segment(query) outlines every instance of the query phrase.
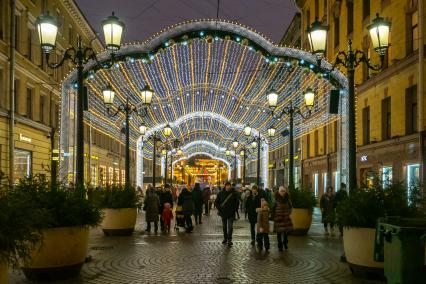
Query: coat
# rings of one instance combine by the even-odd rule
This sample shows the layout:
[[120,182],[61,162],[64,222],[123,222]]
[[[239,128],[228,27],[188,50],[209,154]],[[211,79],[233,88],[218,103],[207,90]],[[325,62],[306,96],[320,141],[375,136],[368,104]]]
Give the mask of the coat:
[[334,194],[330,194],[332,195],[330,196],[326,194],[323,194],[320,200],[320,207],[322,214],[322,222],[325,223],[332,223],[334,222],[335,212],[335,199]]
[[194,202],[192,194],[187,189],[183,189],[178,198],[178,205],[181,206],[182,206],[182,214],[186,215],[190,215],[193,213],[194,209]]
[[200,214],[202,213],[203,199],[203,194],[200,188],[198,187],[197,187],[193,189],[192,194],[193,199],[194,203],[194,214]]
[[149,189],[145,197],[144,204],[144,208],[146,215],[146,222],[158,222],[159,218],[160,210],[159,211],[160,205],[160,203],[159,198],[156,192],[152,189]]
[[261,199],[259,195],[253,196],[252,194],[251,194],[247,196],[245,202],[245,212],[247,212],[249,221],[252,224],[257,222],[257,214],[256,209],[261,207]]
[[211,191],[210,188],[205,188],[203,191],[203,202],[206,203],[210,200],[211,195]]
[[[234,219],[235,217],[236,210],[238,209],[238,204],[239,204],[237,195],[233,189],[227,191],[224,189],[219,192],[215,201],[215,206],[218,210],[219,215],[223,218],[226,219]],[[222,207],[222,205],[228,197],[230,194],[231,195],[230,197]]]
[[173,196],[171,190],[166,190],[161,194],[160,199],[160,204],[163,208],[165,203],[169,203],[171,206],[172,209],[173,207]]
[[274,203],[272,211],[272,218],[274,222],[274,231],[275,233],[279,233],[288,232],[293,230],[293,224],[291,219],[290,216],[292,209],[292,204],[290,200],[288,199],[286,200],[280,196],[278,198],[278,195]]
[[[260,233],[269,233],[269,208],[265,208],[267,207],[263,208],[258,208],[256,209],[257,213],[257,232]],[[262,231],[261,229],[262,227]]]

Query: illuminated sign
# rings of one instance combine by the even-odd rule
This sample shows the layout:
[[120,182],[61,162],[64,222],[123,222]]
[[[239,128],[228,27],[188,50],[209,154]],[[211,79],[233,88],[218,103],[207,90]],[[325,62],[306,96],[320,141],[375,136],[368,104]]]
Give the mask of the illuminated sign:
[[368,156],[366,155],[364,155],[360,157],[360,161],[363,162],[367,161],[368,160]]
[[19,138],[20,140],[21,141],[31,143],[32,141],[32,139],[23,135],[24,134],[20,134]]

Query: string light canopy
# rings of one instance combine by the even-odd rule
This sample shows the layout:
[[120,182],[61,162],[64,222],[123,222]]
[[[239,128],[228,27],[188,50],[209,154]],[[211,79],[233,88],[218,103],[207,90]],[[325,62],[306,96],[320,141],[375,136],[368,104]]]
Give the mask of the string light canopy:
[[[315,92],[315,116],[309,121],[302,125],[295,118],[295,136],[301,135],[306,129],[314,127],[328,120],[327,99],[329,91],[340,86],[344,86],[345,80],[338,70],[328,74],[316,64],[316,58],[311,53],[291,48],[275,46],[261,36],[245,27],[227,22],[206,20],[185,23],[165,30],[144,43],[135,43],[122,46],[119,53],[114,54],[115,67],[107,71],[99,69],[97,65],[89,62],[85,72],[90,98],[90,107],[91,121],[99,128],[112,137],[116,138],[123,121],[123,115],[108,119],[104,117],[103,89],[110,84],[115,93],[112,104],[124,102],[126,97],[136,106],[142,106],[151,102],[150,114],[143,118],[135,117],[131,122],[131,139],[133,148],[141,133],[140,125],[144,122],[147,138],[152,130],[161,125],[166,125],[170,122],[168,130],[155,131],[164,140],[172,134],[184,144],[201,139],[207,140],[223,147],[229,147],[229,139],[241,140],[245,133],[244,125],[249,121],[250,135],[256,128],[269,137],[269,100],[265,101],[264,93],[274,89],[277,112],[290,101],[297,105],[303,105],[304,91],[309,85]],[[274,150],[286,142],[286,138],[271,140],[270,150]],[[152,151],[152,141],[148,139],[143,142],[144,155],[150,155]],[[111,60],[110,51],[98,56],[101,65]],[[72,76],[65,81],[70,87],[69,91],[75,92],[73,85],[75,81]],[[273,123],[278,131],[286,126],[285,120]],[[183,117],[190,117],[183,122],[177,122]],[[325,61],[322,66],[328,67]],[[208,113],[213,115],[199,116]]]

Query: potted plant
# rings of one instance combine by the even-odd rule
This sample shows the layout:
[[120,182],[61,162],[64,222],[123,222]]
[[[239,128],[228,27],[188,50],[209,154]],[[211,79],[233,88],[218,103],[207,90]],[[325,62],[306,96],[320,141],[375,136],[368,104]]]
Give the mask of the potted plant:
[[359,188],[350,192],[349,198],[340,202],[337,208],[336,220],[339,225],[344,227],[343,236],[344,249],[347,262],[351,270],[355,275],[363,277],[381,277],[383,274],[384,263],[374,261],[374,248],[377,220],[378,218],[388,216],[395,216],[412,217],[419,214],[419,206],[421,202],[420,188],[414,185],[410,187],[410,195],[408,198],[407,187],[401,182],[395,182],[384,187],[380,182],[376,182],[370,187],[363,185]]
[[8,283],[8,268],[19,268],[20,264],[29,260],[31,250],[41,241],[41,234],[36,228],[39,221],[44,219],[45,211],[35,209],[28,206],[28,199],[19,198],[14,190],[8,188],[4,174],[0,172],[0,233],[0,283]]
[[[77,276],[85,261],[88,246],[89,232],[89,227],[98,225],[101,220],[101,211],[91,202],[86,197],[86,191],[84,187],[68,188],[61,185],[51,185],[43,176],[34,176],[21,179],[14,189],[17,198],[25,201],[25,205],[32,210],[40,212],[40,217],[34,223],[34,232],[40,232],[42,242],[30,251],[28,261],[24,262],[22,269],[27,278],[31,280],[56,280]],[[29,212],[28,216],[34,213]]]
[[103,209],[104,217],[101,226],[103,231],[106,236],[113,235],[130,235],[133,233],[136,222],[138,202],[138,198],[135,189],[130,187],[110,186],[105,188],[94,190],[91,194],[97,205]]
[[310,190],[306,189],[290,188],[289,192],[293,207],[292,212],[290,216],[293,223],[294,230],[292,232],[293,235],[306,235],[310,228],[312,221],[312,217],[313,207],[316,205],[317,201],[314,195]]

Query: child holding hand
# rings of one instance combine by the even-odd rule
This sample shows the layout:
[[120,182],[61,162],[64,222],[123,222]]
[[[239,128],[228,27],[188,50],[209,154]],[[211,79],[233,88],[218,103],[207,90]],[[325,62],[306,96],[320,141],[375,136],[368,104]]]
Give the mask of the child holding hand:
[[171,221],[173,217],[173,214],[170,203],[166,203],[165,202],[164,207],[161,217],[164,224],[164,230],[166,233],[170,233]]

